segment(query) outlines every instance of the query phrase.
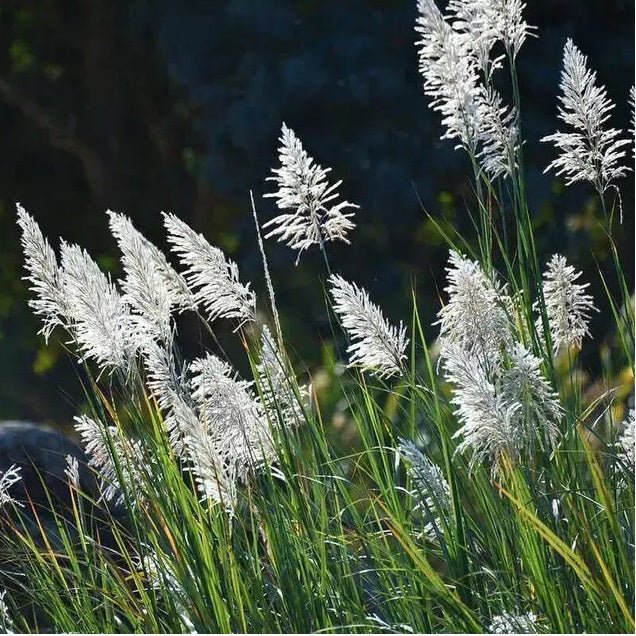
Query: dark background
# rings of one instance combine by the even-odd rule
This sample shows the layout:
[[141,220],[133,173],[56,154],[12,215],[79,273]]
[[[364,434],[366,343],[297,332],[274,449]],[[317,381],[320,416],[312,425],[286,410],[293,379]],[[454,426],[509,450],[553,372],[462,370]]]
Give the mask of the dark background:
[[[343,181],[342,196],[360,205],[352,246],[335,245],[329,249],[333,267],[364,285],[392,319],[409,318],[409,286],[415,281],[423,319],[429,324],[439,307],[438,292],[448,251],[420,203],[440,221],[472,234],[466,207],[471,195],[465,158],[440,139],[441,129],[422,92],[414,43],[415,0],[243,0],[213,1],[26,0],[0,3],[0,113],[2,151],[0,155],[0,418],[27,418],[62,423],[75,412],[82,395],[73,365],[58,339],[45,348],[27,304],[13,202],[19,201],[32,212],[55,245],[59,236],[86,246],[102,266],[117,274],[117,250],[107,231],[105,208],[126,212],[149,238],[165,247],[159,211],[172,210],[238,261],[242,277],[262,292],[262,276],[249,205],[249,189],[254,189],[262,221],[274,215],[274,201],[259,197],[273,187],[264,181],[276,160],[277,137],[283,120],[296,131],[311,154]],[[567,189],[543,170],[555,153],[538,139],[556,129],[556,99],[563,44],[568,36],[585,52],[617,105],[612,124],[628,128],[627,93],[634,80],[634,0],[528,0],[527,21],[539,27],[537,39],[528,40],[519,58],[529,195],[544,258],[555,251],[565,253],[584,273],[601,308],[606,308],[591,248],[602,265],[608,250],[598,225],[598,205],[588,186],[580,185]],[[315,249],[294,268],[294,254],[282,245],[266,243],[286,333],[301,358],[314,367],[321,362],[323,342],[330,337],[320,282],[325,272]],[[633,177],[621,181],[625,218],[618,245],[633,285]],[[594,375],[598,347],[613,334],[606,310],[594,320],[595,343],[584,361]]]

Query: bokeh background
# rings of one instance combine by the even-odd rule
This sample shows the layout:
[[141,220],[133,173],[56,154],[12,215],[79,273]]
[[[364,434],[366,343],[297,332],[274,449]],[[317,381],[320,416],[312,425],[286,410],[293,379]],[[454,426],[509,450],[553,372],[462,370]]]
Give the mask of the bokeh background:
[[[45,346],[27,306],[14,204],[18,200],[34,214],[54,243],[58,236],[84,245],[103,266],[117,276],[117,249],[107,231],[106,208],[127,213],[149,238],[165,248],[160,210],[174,211],[239,263],[242,276],[262,292],[262,272],[249,205],[249,190],[254,190],[262,222],[275,214],[273,200],[260,197],[273,187],[265,181],[276,159],[277,138],[282,120],[295,129],[312,155],[344,180],[342,195],[360,205],[352,246],[331,248],[332,266],[366,286],[392,319],[410,317],[410,287],[415,284],[422,316],[429,324],[438,308],[447,251],[423,207],[439,221],[472,233],[467,207],[471,194],[465,158],[440,139],[440,125],[422,93],[414,42],[415,0],[38,0],[0,1],[0,419],[20,418],[64,424],[81,406],[82,394],[77,372],[60,339]],[[584,272],[602,312],[594,318],[594,341],[582,360],[591,377],[598,375],[612,328],[595,262],[607,259],[607,245],[597,223],[599,204],[584,185],[566,189],[543,169],[553,157],[553,149],[538,140],[556,129],[556,101],[562,48],[568,36],[587,54],[617,105],[612,124],[625,129],[629,126],[628,90],[634,81],[634,0],[528,0],[527,20],[538,27],[538,38],[528,41],[519,59],[529,194],[544,253],[563,252]],[[312,369],[331,356],[331,333],[321,287],[324,268],[315,250],[294,267],[294,253],[270,241],[267,247],[285,331],[298,356]],[[633,286],[634,175],[621,182],[625,220],[617,240]]]

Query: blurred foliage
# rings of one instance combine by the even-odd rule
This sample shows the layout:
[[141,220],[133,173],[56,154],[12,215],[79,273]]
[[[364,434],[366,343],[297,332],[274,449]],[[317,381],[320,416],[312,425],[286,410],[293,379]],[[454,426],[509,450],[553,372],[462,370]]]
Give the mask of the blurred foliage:
[[[81,392],[62,342],[54,339],[47,348],[36,332],[39,326],[28,310],[13,203],[20,200],[35,215],[47,235],[82,244],[106,267],[117,273],[116,251],[103,213],[108,207],[127,213],[150,239],[165,247],[159,212],[165,208],[176,212],[238,261],[243,276],[262,292],[262,277],[249,206],[249,189],[260,195],[269,189],[264,180],[276,159],[277,137],[282,120],[294,128],[316,159],[344,180],[343,196],[361,205],[352,247],[331,250],[332,265],[366,286],[392,319],[409,315],[410,286],[415,283],[424,320],[435,315],[446,252],[436,224],[471,235],[471,192],[463,156],[439,140],[440,126],[422,93],[414,46],[415,0],[186,0],[90,0],[20,0],[0,4],[0,117],[3,124],[0,182],[0,418],[18,417],[62,422],[74,414]],[[530,0],[527,20],[538,27],[539,38],[529,41],[519,57],[529,194],[543,253],[565,252],[584,273],[602,310],[592,326],[600,347],[612,332],[595,260],[602,266],[609,252],[597,219],[599,205],[585,186],[566,189],[543,171],[553,151],[537,140],[556,129],[556,100],[562,45],[571,36],[586,54],[616,103],[615,124],[628,127],[627,93],[634,74],[634,3],[630,0]],[[335,356],[320,280],[323,265],[317,253],[308,253],[298,267],[284,246],[266,244],[288,341],[295,343],[297,357],[315,367]],[[631,278],[633,255],[633,179],[622,182],[624,220],[619,246]],[[594,346],[586,364],[592,379],[603,372]],[[326,364],[315,380],[327,386],[338,365]],[[262,221],[274,214],[273,202],[256,199]],[[343,421],[334,395],[335,425]]]

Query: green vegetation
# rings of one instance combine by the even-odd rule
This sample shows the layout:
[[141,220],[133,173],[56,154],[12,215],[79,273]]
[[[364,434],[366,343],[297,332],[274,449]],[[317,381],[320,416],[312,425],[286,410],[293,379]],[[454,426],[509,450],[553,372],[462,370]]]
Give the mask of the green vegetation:
[[[80,247],[62,243],[59,259],[25,209],[17,210],[35,311],[44,321],[43,334],[65,329],[71,352],[79,357],[88,409],[76,426],[102,486],[102,502],[90,501],[69,462],[68,483],[73,503],[71,515],[53,509],[57,527],[34,533],[26,528],[27,506],[20,508],[0,480],[0,505],[13,527],[1,535],[2,553],[12,555],[10,573],[1,581],[0,626],[16,631],[101,632],[570,632],[634,632],[634,415],[627,412],[633,373],[617,386],[613,370],[634,367],[634,304],[613,239],[619,225],[621,144],[605,126],[609,103],[572,41],[567,42],[563,82],[578,76],[587,101],[566,95],[562,106],[597,116],[596,128],[579,133],[577,154],[592,148],[585,167],[562,154],[568,177],[592,182],[604,213],[596,221],[611,248],[611,270],[598,273],[620,281],[615,295],[607,288],[615,338],[599,350],[601,391],[588,393],[578,351],[593,347],[587,324],[595,306],[577,272],[561,257],[540,253],[524,175],[515,59],[529,28],[518,14],[518,29],[500,36],[511,79],[512,107],[506,108],[493,97],[490,70],[482,76],[471,48],[427,1],[420,1],[421,71],[449,135],[467,153],[474,176],[473,235],[462,236],[429,214],[451,253],[437,323],[439,338],[427,342],[416,288],[407,325],[392,326],[363,289],[331,272],[330,242],[355,240],[353,205],[337,202],[336,190],[290,129],[283,126],[274,197],[281,211],[271,234],[302,254],[310,248],[323,252],[325,302],[339,349],[326,358],[321,372],[331,378],[329,395],[317,375],[305,377],[281,326],[263,243],[259,243],[269,295],[257,300],[227,257],[172,214],[163,215],[169,242],[181,265],[178,270],[121,215],[110,213],[110,227],[122,252],[123,279],[113,284]],[[249,381],[240,379],[213,338],[218,321],[230,321],[245,358],[232,364],[251,370]],[[186,311],[197,318],[201,331],[202,356],[189,363],[179,344],[177,327]],[[322,418],[323,404],[337,401],[353,432],[346,444]],[[464,101],[457,102],[443,65],[465,60]],[[87,525],[94,504],[117,512],[106,524],[108,545]],[[270,318],[271,332],[257,320],[256,307]],[[443,49],[446,35],[458,50]]]

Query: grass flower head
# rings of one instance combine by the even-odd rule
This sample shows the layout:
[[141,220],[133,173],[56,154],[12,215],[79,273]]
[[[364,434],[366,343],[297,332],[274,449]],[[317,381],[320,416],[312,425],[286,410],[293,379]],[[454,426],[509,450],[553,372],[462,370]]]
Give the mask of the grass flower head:
[[589,319],[592,311],[597,311],[591,297],[585,291],[589,284],[580,284],[576,282],[581,277],[581,272],[577,272],[567,261],[563,256],[557,254],[552,257],[544,273],[543,290],[545,304],[553,346],[555,353],[563,348],[574,347],[580,350],[583,337],[590,335],[589,328]]
[[331,287],[330,292],[333,299],[333,306],[352,342],[347,350],[350,356],[349,366],[358,366],[363,370],[371,372],[379,377],[388,377],[401,373],[402,363],[406,357],[405,351],[409,341],[406,335],[406,329],[401,322],[397,327],[389,324],[384,317],[380,308],[371,302],[367,292],[353,283],[348,282],[338,275],[332,275],[329,280]]
[[324,242],[338,240],[349,243],[347,235],[355,226],[352,220],[354,213],[345,211],[359,207],[347,201],[338,201],[339,196],[338,189],[342,181],[331,184],[327,181],[327,174],[332,169],[320,167],[308,154],[294,131],[283,124],[281,133],[279,153],[280,167],[273,170],[274,176],[267,178],[278,184],[278,191],[264,195],[275,199],[280,210],[287,211],[264,224],[263,228],[272,228],[265,238],[275,237],[299,252],[297,262],[303,251],[316,244],[324,248]]
[[561,154],[547,166],[546,172],[555,168],[557,174],[566,176],[566,185],[582,180],[591,182],[600,193],[604,192],[613,181],[626,174],[628,168],[618,163],[625,155],[623,148],[632,142],[621,138],[622,131],[606,125],[615,105],[610,99],[604,86],[597,84],[596,72],[589,69],[586,56],[581,53],[572,40],[568,39],[564,49],[560,88],[562,92],[560,96],[559,118],[572,129],[572,132],[558,132],[543,138],[542,142],[552,142]]

